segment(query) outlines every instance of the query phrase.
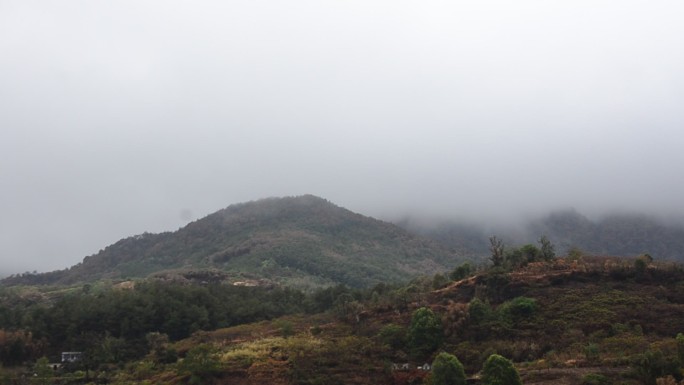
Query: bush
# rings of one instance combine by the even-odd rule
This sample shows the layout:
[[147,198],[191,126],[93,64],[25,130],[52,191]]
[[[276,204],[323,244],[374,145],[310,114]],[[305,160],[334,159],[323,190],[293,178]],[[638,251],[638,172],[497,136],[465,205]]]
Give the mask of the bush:
[[531,298],[523,297],[517,297],[512,300],[508,302],[504,305],[504,310],[510,314],[514,318],[521,318],[530,316],[535,313],[537,307],[536,300]]
[[497,354],[492,354],[486,361],[482,370],[482,385],[523,385],[518,372],[513,365],[512,362],[504,357]]
[[213,347],[206,344],[202,344],[196,346],[189,350],[186,356],[181,363],[179,367],[180,374],[190,374],[190,383],[204,383],[204,380],[218,373],[219,367],[219,360]]
[[680,333],[678,333],[676,337],[676,341],[677,347],[678,357],[680,366],[684,366],[684,334]]
[[593,363],[595,363],[599,360],[600,356],[599,346],[595,343],[591,343],[584,347],[584,352],[585,358]]
[[592,373],[585,375],[582,380],[582,385],[607,385],[611,384],[610,380],[606,377],[603,375],[595,373]]
[[443,352],[438,354],[432,364],[431,385],[466,385],[466,378],[463,366],[459,360],[453,355]]
[[457,267],[450,273],[449,278],[452,280],[457,281],[468,277],[473,274],[475,270],[473,266],[468,262],[464,262],[463,264]]
[[441,344],[443,340],[443,331],[440,317],[435,314],[431,309],[424,307],[414,311],[408,333],[408,343],[412,354],[416,357],[422,357],[436,350]]
[[493,313],[491,306],[477,298],[475,298],[468,304],[468,313],[469,319],[471,323],[477,324],[491,320]]
[[649,350],[637,357],[633,363],[634,373],[644,384],[652,385],[656,383],[656,378],[663,377],[670,375],[680,378],[679,365],[678,359],[674,357],[667,357],[661,350],[657,349],[655,350]]
[[406,329],[400,326],[393,324],[388,324],[381,329],[377,336],[380,341],[394,350],[399,350],[405,348],[407,337]]

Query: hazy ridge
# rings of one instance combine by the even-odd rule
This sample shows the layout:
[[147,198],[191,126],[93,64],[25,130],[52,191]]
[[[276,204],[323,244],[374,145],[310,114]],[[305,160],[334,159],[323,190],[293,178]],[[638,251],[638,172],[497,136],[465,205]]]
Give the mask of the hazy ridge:
[[634,256],[647,253],[658,259],[684,262],[684,227],[678,221],[669,221],[645,214],[617,213],[595,219],[591,219],[575,210],[561,210],[512,226],[488,226],[456,221],[431,222],[408,217],[396,223],[409,231],[432,239],[463,254],[478,259],[489,255],[488,238],[494,235],[503,240],[507,246],[514,247],[529,243],[535,244],[542,235],[546,235],[554,244],[558,253],[564,255],[574,248],[593,255]]
[[154,273],[169,271],[180,274],[196,270],[218,270],[224,272],[228,280],[263,279],[297,285],[328,285],[341,283],[352,286],[364,286],[384,281],[406,280],[421,274],[431,274],[447,270],[463,259],[455,253],[433,241],[412,234],[395,225],[358,214],[337,206],[321,198],[308,195],[299,197],[273,198],[233,205],[187,225],[175,232],[152,234],[147,233],[123,239],[91,256],[69,269],[43,274],[26,274],[5,279],[5,284],[67,284],[105,279],[117,279],[142,278]]

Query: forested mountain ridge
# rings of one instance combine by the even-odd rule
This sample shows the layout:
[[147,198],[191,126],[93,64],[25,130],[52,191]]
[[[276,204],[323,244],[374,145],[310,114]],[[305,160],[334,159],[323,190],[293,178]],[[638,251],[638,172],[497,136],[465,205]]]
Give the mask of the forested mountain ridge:
[[553,213],[541,220],[532,222],[528,227],[530,233],[544,233],[554,240],[562,252],[575,247],[594,254],[632,256],[648,253],[656,258],[684,262],[684,226],[676,223],[668,223],[655,217],[641,214],[613,214],[597,220],[590,220],[576,211],[571,210]]
[[44,274],[28,274],[6,278],[3,284],[68,284],[106,279],[122,279],[144,277],[154,273],[208,270],[223,272],[233,280],[248,279],[267,279],[295,285],[327,285],[340,283],[358,287],[382,282],[406,280],[421,274],[431,274],[447,270],[462,261],[455,253],[433,241],[416,236],[392,224],[354,213],[315,196],[306,195],[297,197],[273,198],[233,205],[191,223],[175,232],[152,234],[147,233],[123,239],[68,269]]
[[535,244],[541,235],[545,235],[552,240],[559,254],[567,254],[572,248],[596,255],[636,256],[647,253],[658,259],[684,262],[684,225],[661,220],[656,217],[640,214],[615,214],[592,220],[574,210],[566,210],[553,212],[542,217],[524,222],[517,226],[488,228],[484,226],[453,221],[427,225],[408,218],[398,222],[398,225],[414,233],[430,238],[471,258],[478,259],[489,255],[488,238],[493,235],[503,240],[507,246],[517,246],[529,243]]

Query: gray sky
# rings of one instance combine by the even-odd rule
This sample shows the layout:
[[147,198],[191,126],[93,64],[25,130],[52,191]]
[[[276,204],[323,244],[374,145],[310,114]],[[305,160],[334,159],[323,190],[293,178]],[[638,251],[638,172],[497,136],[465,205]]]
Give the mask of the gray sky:
[[172,230],[230,204],[272,196],[315,194],[347,208],[376,217],[409,211],[473,219],[509,218],[559,207],[574,207],[583,213],[622,209],[682,214],[684,148],[684,3],[677,1],[576,0],[460,1],[276,0],[194,1],[61,1],[1,0],[0,9],[0,274],[68,267],[121,238],[140,233]]

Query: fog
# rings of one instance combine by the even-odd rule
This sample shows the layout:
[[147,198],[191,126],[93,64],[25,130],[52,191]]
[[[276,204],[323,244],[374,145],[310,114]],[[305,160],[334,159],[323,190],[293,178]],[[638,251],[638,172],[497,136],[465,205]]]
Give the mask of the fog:
[[624,210],[672,216],[682,214],[684,98],[684,4],[678,1],[355,1],[127,1],[5,1],[0,7],[0,274],[67,268],[121,238],[136,234],[171,230],[231,204],[265,197],[314,194],[362,214],[393,219],[407,214],[492,223],[539,215],[549,210],[571,207],[588,216]]

